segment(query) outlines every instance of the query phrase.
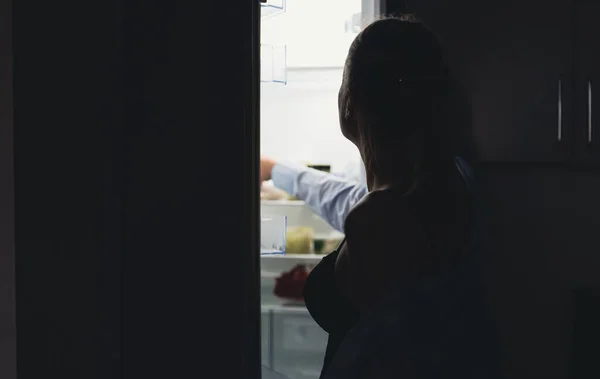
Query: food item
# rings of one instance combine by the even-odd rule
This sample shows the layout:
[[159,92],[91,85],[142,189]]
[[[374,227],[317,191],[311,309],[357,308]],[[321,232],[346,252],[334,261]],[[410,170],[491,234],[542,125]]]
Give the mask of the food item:
[[299,226],[295,227],[288,227],[286,231],[286,254],[311,254],[313,251],[313,228],[306,226]]
[[313,250],[315,254],[327,254],[331,252],[336,249],[341,242],[342,238],[341,237],[323,236],[314,236],[313,245]]
[[297,198],[278,188],[272,186],[262,185],[260,193],[260,200],[279,200],[298,201]]
[[309,272],[305,266],[300,263],[290,270],[290,271],[282,273],[279,277],[275,279],[275,283],[274,294],[278,297],[287,299],[303,301],[303,291],[306,280],[308,276]]
[[316,255],[317,254],[322,254],[324,250],[325,244],[325,240],[323,239],[315,238],[313,242],[313,249]]
[[289,196],[286,192],[282,190],[272,186],[267,186],[265,185],[261,187],[260,198],[262,200],[285,200],[289,198]]

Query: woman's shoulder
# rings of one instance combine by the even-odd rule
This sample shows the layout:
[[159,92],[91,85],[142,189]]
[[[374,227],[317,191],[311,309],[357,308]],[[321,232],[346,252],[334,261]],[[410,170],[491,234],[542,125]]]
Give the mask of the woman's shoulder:
[[374,257],[392,248],[402,246],[405,251],[424,241],[423,229],[420,225],[417,215],[417,211],[411,203],[410,199],[392,191],[374,191],[365,196],[360,202],[356,204],[346,217],[344,230],[348,244],[354,247],[354,255],[358,252],[368,252],[369,256]]
[[364,197],[351,209],[346,218],[345,223],[345,231],[347,235],[359,230],[372,229],[387,228],[387,226],[394,226],[406,224],[408,226],[414,223],[416,214],[415,199],[411,196],[404,195],[398,191],[392,190],[378,190],[369,193]]
[[468,230],[470,223],[471,203],[468,190],[452,185],[440,185],[406,194],[393,190],[373,191],[363,198],[348,214],[345,221],[344,229],[348,244],[361,247],[358,251],[371,251],[382,249],[399,248],[405,253],[401,254],[406,258],[414,254],[436,253],[434,246],[451,248],[464,242],[463,237]]

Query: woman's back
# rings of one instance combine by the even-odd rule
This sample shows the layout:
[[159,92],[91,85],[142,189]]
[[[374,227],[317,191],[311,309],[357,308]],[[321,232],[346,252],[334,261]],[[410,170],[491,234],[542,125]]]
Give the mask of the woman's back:
[[[436,275],[426,276],[405,280],[390,291],[383,301],[362,317],[344,337],[331,361],[323,378],[411,378],[498,378],[500,370],[498,344],[480,280],[479,271],[482,251],[479,245],[481,222],[477,214],[477,207],[472,207],[472,213],[475,219],[469,232],[468,255],[451,267]],[[470,169],[463,160],[457,159],[457,166],[473,191],[472,179],[467,176]]]
[[[353,368],[349,371],[343,369],[344,375],[351,375],[356,378],[368,378],[373,376],[360,376],[362,371],[373,369],[374,361],[393,365],[386,369],[405,370],[409,363],[429,368],[460,364],[460,360],[451,358],[452,353],[469,351],[462,346],[470,338],[489,338],[490,326],[478,279],[478,264],[481,252],[478,246],[481,223],[477,216],[476,201],[470,167],[458,157],[455,171],[461,179],[471,205],[462,204],[468,215],[461,211],[457,213],[453,208],[439,209],[448,205],[449,199],[456,195],[464,199],[465,194],[459,194],[439,188],[420,193],[419,198],[406,197],[413,201],[412,207],[427,229],[430,220],[448,221],[455,214],[465,218],[460,227],[446,229],[442,222],[432,229],[453,230],[459,234],[453,238],[441,233],[450,245],[433,247],[424,245],[420,256],[408,257],[401,251],[394,251],[386,241],[388,248],[383,248],[374,243],[374,247],[365,258],[374,263],[360,262],[361,271],[350,279],[353,285],[345,289],[334,280],[334,266],[343,264],[337,252],[325,258],[310,275],[304,292],[307,308],[313,317],[330,335],[324,367],[325,379],[334,374],[336,364]],[[400,247],[412,238],[421,241],[442,240],[428,235],[407,235],[405,230],[383,228],[379,236],[386,234],[397,240],[395,246]],[[348,297],[356,297],[357,291],[370,299],[370,311],[361,311]],[[393,205],[398,199],[389,198],[399,195],[390,191],[377,201]],[[386,218],[371,223],[375,225],[386,225]],[[428,354],[435,355],[437,350],[439,359],[434,363]],[[371,242],[379,237],[367,231]],[[482,353],[487,350],[481,346],[474,353]],[[391,226],[398,225],[392,220],[387,220]],[[477,327],[478,322],[484,322],[485,326]],[[353,295],[343,295],[351,291]]]
[[340,288],[363,314],[372,304],[381,300],[391,288],[403,282],[437,275],[452,268],[455,264],[465,258],[469,251],[465,248],[468,243],[471,221],[471,197],[466,185],[454,163],[446,171],[422,182],[420,187],[409,193],[392,188],[372,192],[353,208],[345,221],[347,241],[341,248],[336,261],[336,274]]

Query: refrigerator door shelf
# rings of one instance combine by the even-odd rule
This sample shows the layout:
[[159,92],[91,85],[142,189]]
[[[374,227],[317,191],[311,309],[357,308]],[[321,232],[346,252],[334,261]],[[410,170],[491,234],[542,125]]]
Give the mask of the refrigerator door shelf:
[[267,215],[261,214],[261,221],[260,229],[261,237],[261,255],[285,255],[286,249],[286,240],[287,218],[285,215]]
[[270,18],[278,15],[285,12],[286,8],[286,0],[268,0],[264,2],[261,1],[261,19]]
[[277,215],[286,216],[287,226],[293,227],[306,226],[312,227],[316,238],[330,239],[331,238],[343,238],[343,234],[334,229],[311,209],[307,204],[301,201],[271,200],[261,200],[261,215]]
[[261,44],[261,49],[260,53],[261,65],[261,82],[278,83],[283,84],[287,84],[287,46],[280,46]]

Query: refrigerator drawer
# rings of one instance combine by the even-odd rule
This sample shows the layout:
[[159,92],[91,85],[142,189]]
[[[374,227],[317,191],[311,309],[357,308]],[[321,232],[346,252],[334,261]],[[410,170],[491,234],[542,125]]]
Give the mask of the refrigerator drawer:
[[270,312],[263,310],[261,313],[261,359],[262,365],[272,369],[271,344],[271,333]]
[[299,379],[318,378],[323,363],[328,335],[314,321],[306,309],[302,308],[294,311],[276,311],[272,313],[273,320],[272,339],[273,368],[291,379]]

